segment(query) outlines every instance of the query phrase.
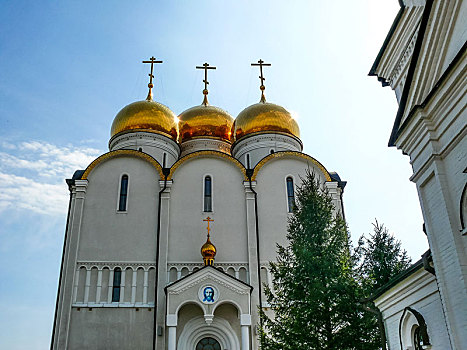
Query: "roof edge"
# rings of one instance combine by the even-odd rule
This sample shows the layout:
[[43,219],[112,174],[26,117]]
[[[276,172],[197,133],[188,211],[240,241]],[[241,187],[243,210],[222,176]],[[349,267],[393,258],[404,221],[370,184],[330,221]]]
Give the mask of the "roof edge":
[[425,38],[425,34],[431,13],[433,2],[433,0],[427,0],[425,6],[421,21],[417,39],[415,45],[411,60],[409,66],[406,79],[403,90],[395,120],[388,144],[389,148],[395,146],[395,143],[398,136],[399,127],[401,123],[406,107],[409,93],[411,89],[416,67],[418,63],[421,50],[422,44]]
[[[383,43],[382,47],[381,47],[375,60],[368,74],[370,76],[377,76],[376,71],[377,68],[380,62],[384,52],[386,49],[399,23],[402,17],[402,15],[405,9],[405,5],[403,4],[401,0],[399,0],[399,4],[401,7],[398,12]],[[381,78],[377,80],[379,80],[382,82],[383,86],[385,86],[389,85],[384,78]]]
[[423,262],[423,258],[422,258],[416,262],[407,269],[403,271],[397,275],[388,282],[379,288],[375,290],[375,292],[370,296],[369,300],[373,301],[380,296],[399,283],[419,270],[424,268]]

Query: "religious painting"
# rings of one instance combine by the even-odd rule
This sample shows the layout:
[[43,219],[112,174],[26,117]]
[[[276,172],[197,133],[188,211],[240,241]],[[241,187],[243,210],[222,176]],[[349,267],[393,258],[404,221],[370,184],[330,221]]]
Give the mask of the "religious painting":
[[205,304],[211,304],[215,303],[218,299],[219,295],[217,288],[211,285],[206,285],[199,289],[199,300]]

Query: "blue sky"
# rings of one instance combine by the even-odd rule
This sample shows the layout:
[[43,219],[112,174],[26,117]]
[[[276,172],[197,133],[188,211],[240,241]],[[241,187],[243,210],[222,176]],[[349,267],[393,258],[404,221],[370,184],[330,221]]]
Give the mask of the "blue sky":
[[428,247],[421,227],[423,221],[414,184],[409,181],[411,170],[408,158],[387,144],[397,107],[394,93],[387,87],[383,89],[376,79],[366,76],[399,8],[397,0],[261,1],[111,1],[1,1],[0,7],[0,261],[4,271],[0,288],[0,349],[48,348],[53,317],[67,206],[68,191],[64,179],[70,177],[75,169],[83,169],[99,154],[106,152],[112,120],[121,107],[146,97],[148,67],[140,63],[153,55],[165,61],[155,69],[155,99],[169,106],[176,114],[202,102],[203,73],[193,67],[207,62],[218,67],[210,73],[210,103],[230,112],[234,117],[245,107],[258,101],[260,96],[258,72],[249,65],[261,58],[273,65],[265,69],[267,99],[292,111],[300,125],[304,151],[349,182],[343,195],[346,215],[354,242],[361,233],[370,232],[374,218],[386,225],[402,243],[415,261]]

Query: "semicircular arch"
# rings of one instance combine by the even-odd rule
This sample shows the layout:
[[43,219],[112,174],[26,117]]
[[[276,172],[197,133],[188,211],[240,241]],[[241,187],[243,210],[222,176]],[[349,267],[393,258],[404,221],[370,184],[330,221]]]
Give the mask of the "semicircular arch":
[[237,335],[228,321],[221,318],[214,318],[213,322],[209,325],[205,322],[204,317],[195,317],[186,324],[179,337],[177,349],[184,350],[189,350],[194,349],[199,341],[205,337],[212,337],[218,341],[223,349],[236,350],[240,350],[240,342]]
[[199,307],[200,311],[204,314],[205,310],[204,309],[203,304],[196,300],[188,300],[183,302],[178,305],[175,311],[175,314],[178,315],[180,311],[183,307],[191,305]]
[[300,152],[294,151],[281,151],[270,154],[262,159],[255,167],[251,179],[253,181],[255,181],[258,174],[264,165],[271,161],[281,158],[289,157],[290,158],[298,158],[303,159],[312,163],[321,170],[324,175],[327,182],[333,181],[329,173],[325,167],[318,161],[314,158],[306,154]]
[[179,159],[170,169],[170,173],[167,179],[171,180],[176,170],[184,163],[193,159],[200,157],[210,157],[224,159],[234,164],[242,173],[245,181],[249,180],[246,174],[246,170],[242,163],[233,157],[225,153],[217,151],[207,150],[203,151],[199,151],[191,153]]
[[162,167],[154,158],[147,154],[139,151],[131,150],[118,150],[114,151],[108,152],[102,155],[97,158],[92,162],[88,166],[80,179],[87,179],[89,175],[95,167],[104,162],[111,159],[124,156],[135,157],[139,158],[148,162],[156,169],[159,174],[160,179],[164,178]]
[[214,314],[218,307],[222,306],[223,305],[230,305],[234,307],[237,311],[239,315],[245,313],[242,309],[238,303],[232,300],[224,300],[220,301],[214,305],[212,312]]

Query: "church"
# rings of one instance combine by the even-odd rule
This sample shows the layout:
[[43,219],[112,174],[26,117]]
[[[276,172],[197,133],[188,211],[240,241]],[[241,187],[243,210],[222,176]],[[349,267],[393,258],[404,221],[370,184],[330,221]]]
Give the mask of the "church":
[[286,245],[287,221],[293,210],[295,190],[309,169],[332,197],[336,212],[343,213],[342,195],[346,183],[335,173],[329,172],[319,161],[304,153],[298,124],[284,107],[266,101],[263,68],[268,65],[261,60],[251,65],[260,67],[260,102],[247,107],[235,118],[222,109],[208,103],[208,71],[215,68],[206,63],[199,68],[204,70],[204,87],[202,104],[188,109],[177,116],[170,109],[153,98],[153,64],[162,62],[152,57],[148,62],[151,67],[149,91],[146,99],[128,104],[116,115],[110,130],[109,151],[96,159],[83,170],[78,170],[67,182],[70,192],[69,205],[51,349],[98,349],[241,350],[258,349],[258,307],[269,308],[264,296],[263,286],[272,283],[268,263],[276,260],[276,243]]
[[424,220],[423,230],[426,234],[430,249],[410,268],[375,292],[372,298],[384,321],[387,341],[390,350],[418,350],[422,349],[457,350],[467,349],[467,111],[467,2],[463,0],[399,0],[400,10],[368,75],[376,76],[383,86],[389,86],[394,90],[399,106],[389,141],[389,146],[396,147],[409,157],[413,172],[410,180],[416,184]]

